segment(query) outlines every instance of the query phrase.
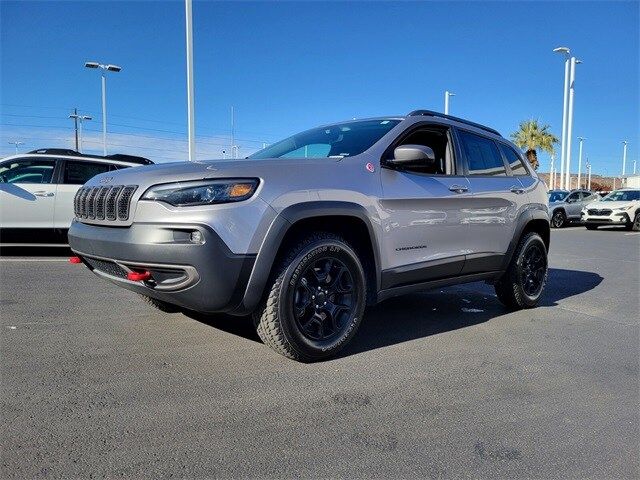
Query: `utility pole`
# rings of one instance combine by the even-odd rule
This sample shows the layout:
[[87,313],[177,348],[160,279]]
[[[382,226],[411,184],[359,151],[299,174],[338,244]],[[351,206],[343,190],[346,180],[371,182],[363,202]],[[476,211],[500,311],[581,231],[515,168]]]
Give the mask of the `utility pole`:
[[69,115],[69,118],[71,118],[74,120],[75,138],[75,150],[79,152],[78,132],[78,121],[77,108],[74,108],[74,110],[73,114]]
[[186,34],[187,85],[188,133],[188,156],[190,162],[195,161],[196,152],[195,137],[195,123],[194,100],[193,58],[193,46],[192,23],[192,0],[185,0]]

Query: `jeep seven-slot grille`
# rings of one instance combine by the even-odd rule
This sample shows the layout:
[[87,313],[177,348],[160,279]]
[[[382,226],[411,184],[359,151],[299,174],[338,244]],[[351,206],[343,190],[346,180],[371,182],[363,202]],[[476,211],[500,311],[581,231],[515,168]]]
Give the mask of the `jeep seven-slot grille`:
[[113,221],[118,220],[125,221],[129,219],[132,196],[138,187],[134,185],[123,186],[119,185],[109,187],[105,186],[87,187],[81,188],[76,194],[74,200],[74,206],[75,216],[80,219],[101,220]]

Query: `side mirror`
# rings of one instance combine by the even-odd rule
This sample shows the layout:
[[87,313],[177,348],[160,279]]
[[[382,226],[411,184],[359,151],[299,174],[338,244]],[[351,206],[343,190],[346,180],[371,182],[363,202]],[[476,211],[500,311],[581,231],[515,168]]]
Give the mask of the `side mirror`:
[[389,163],[396,165],[412,164],[419,163],[427,165],[431,165],[436,161],[433,149],[429,147],[421,145],[401,145],[394,149],[394,158],[389,160]]

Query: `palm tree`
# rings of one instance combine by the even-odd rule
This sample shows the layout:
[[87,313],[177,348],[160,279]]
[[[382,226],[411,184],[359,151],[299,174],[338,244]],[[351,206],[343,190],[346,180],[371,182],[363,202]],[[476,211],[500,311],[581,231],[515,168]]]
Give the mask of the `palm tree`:
[[554,144],[558,143],[558,138],[549,131],[550,125],[540,125],[537,119],[532,119],[521,122],[518,131],[511,134],[511,138],[516,145],[525,151],[526,157],[536,171],[540,165],[537,157],[537,149],[541,150],[550,154],[554,154]]

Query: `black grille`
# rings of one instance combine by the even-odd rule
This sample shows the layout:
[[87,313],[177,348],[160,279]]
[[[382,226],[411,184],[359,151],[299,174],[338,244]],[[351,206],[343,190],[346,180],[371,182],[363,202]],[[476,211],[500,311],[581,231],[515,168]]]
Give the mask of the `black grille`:
[[613,211],[610,209],[589,209],[588,211],[589,215],[606,216],[610,215]]
[[112,262],[88,257],[84,257],[87,263],[94,269],[109,275],[114,276],[120,278],[127,278],[127,272],[117,264]]
[[115,221],[116,220],[127,220],[130,215],[130,207],[132,197],[138,186],[131,185],[129,186],[117,186],[109,187],[105,186],[95,187],[84,187],[79,190],[74,198],[74,210],[77,218],[86,218],[90,219]]

